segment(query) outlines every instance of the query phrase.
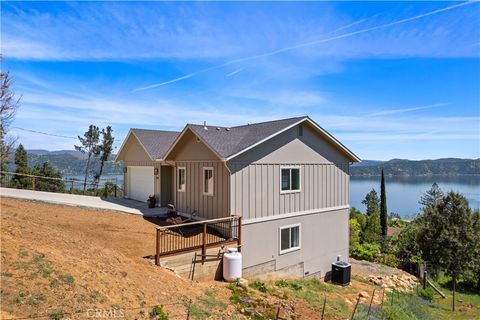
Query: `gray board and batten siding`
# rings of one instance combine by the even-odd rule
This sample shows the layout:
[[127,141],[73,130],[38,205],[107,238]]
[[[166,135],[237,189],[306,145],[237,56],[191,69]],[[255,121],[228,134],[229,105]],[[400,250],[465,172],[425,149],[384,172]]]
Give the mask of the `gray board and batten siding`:
[[[299,212],[313,212],[318,209],[343,207],[348,206],[349,200],[348,188],[349,180],[349,159],[336,150],[332,145],[321,138],[309,126],[303,125],[303,136],[298,136],[298,126],[289,129],[266,142],[229,161],[228,165],[231,173],[231,187],[230,200],[232,213],[241,214],[246,222],[251,219],[267,219],[277,215]],[[300,191],[287,193],[281,192],[281,168],[300,168]]]

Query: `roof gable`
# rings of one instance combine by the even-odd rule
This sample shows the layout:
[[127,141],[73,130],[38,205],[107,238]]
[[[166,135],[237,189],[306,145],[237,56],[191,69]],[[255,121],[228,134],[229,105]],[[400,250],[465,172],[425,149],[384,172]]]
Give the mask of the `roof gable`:
[[126,138],[119,151],[115,160],[121,160],[121,155],[124,148],[127,142],[131,135],[135,137],[139,143],[143,148],[152,161],[155,160],[160,160],[164,159],[165,154],[169,148],[181,132],[169,131],[154,130],[142,129],[131,129],[128,134]]

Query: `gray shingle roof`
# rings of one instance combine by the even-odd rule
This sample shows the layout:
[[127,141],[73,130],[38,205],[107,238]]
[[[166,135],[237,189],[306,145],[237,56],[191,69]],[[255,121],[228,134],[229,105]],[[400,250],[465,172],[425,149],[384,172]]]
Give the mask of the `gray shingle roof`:
[[140,142],[144,147],[151,158],[155,160],[164,158],[165,154],[176,139],[179,136],[180,132],[170,131],[153,130],[141,129],[131,129]]
[[227,128],[226,127],[206,126],[208,130],[205,130],[203,125],[188,124],[187,127],[189,128],[201,138],[222,158],[227,158],[237,153],[282,130],[308,117],[303,117],[298,117],[265,122],[246,125]]

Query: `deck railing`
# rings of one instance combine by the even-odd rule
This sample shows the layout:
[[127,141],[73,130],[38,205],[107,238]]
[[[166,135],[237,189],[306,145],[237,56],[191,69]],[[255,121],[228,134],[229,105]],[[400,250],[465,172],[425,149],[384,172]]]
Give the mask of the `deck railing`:
[[230,217],[222,218],[192,222],[179,225],[174,225],[157,227],[156,232],[156,243],[155,264],[160,266],[160,258],[173,255],[200,250],[202,253],[202,260],[206,255],[206,250],[209,248],[232,244],[236,244],[240,250],[241,246],[242,232],[242,218],[238,216],[232,216]]
[[[83,190],[84,185],[84,181],[75,179],[59,178],[42,176],[4,171],[0,171],[0,186],[9,188],[26,189],[37,191],[45,191],[61,193],[90,194],[93,192],[95,194],[107,196],[123,196],[123,191],[117,184],[115,180],[103,182],[98,185],[94,183],[87,181],[86,186],[86,191]],[[101,192],[99,192],[98,187],[102,188]]]

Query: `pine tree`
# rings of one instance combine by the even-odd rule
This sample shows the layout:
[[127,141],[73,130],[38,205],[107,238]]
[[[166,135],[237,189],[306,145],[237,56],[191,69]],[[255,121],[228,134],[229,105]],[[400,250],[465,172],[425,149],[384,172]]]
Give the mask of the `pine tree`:
[[111,126],[107,126],[106,129],[102,129],[101,136],[102,134],[102,142],[99,146],[100,158],[100,166],[99,170],[95,175],[94,179],[96,188],[98,188],[98,186],[103,170],[105,162],[107,162],[112,153],[113,149],[114,138],[112,134],[113,130],[112,130]]
[[89,174],[92,157],[98,155],[100,151],[99,147],[100,131],[98,127],[94,125],[90,125],[88,131],[84,132],[84,137],[78,136],[81,145],[77,146],[77,145],[74,146],[76,150],[87,154],[87,161],[85,166],[84,191],[86,190],[87,181]]
[[434,182],[429,190],[424,193],[421,198],[419,202],[419,203],[425,207],[430,206],[434,206],[438,204],[442,199],[444,197],[444,193],[443,192],[436,182]]
[[[15,152],[15,157],[14,162],[16,166],[15,172],[21,174],[27,174],[29,173],[27,152],[21,143]],[[29,188],[31,180],[31,178],[20,175],[15,175],[13,178],[14,184],[16,187],[24,189]]]
[[387,235],[388,226],[387,221],[387,211],[386,194],[385,183],[384,172],[382,168],[381,175],[381,185],[380,206],[380,216],[381,232],[384,237]]

